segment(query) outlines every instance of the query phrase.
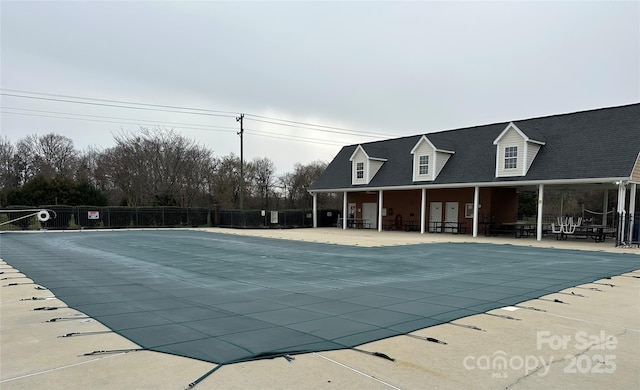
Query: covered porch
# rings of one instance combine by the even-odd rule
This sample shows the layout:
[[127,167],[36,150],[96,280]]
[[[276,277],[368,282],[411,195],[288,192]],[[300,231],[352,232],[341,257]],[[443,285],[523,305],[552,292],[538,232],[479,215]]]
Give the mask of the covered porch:
[[[343,195],[343,205],[339,225],[343,229],[356,228],[383,231],[413,231],[421,234],[442,233],[470,235],[474,237],[485,236],[502,236],[514,238],[534,237],[539,242],[546,236],[560,240],[585,238],[596,242],[615,241],[616,246],[638,245],[639,228],[636,205],[639,197],[636,182],[626,181],[597,182],[494,183],[470,187],[430,186],[405,188],[351,189],[340,191]],[[579,212],[563,204],[564,193],[587,190],[600,195],[602,202],[599,206],[591,203]],[[519,199],[522,192],[530,193],[530,212],[525,215],[519,212]],[[314,192],[314,227],[317,227],[317,192]]]

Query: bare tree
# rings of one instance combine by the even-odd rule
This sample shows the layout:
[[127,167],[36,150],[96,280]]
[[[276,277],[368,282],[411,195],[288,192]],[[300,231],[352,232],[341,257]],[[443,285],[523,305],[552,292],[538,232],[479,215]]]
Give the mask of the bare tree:
[[22,170],[21,175],[21,183],[23,183],[39,174],[48,179],[52,179],[58,176],[73,179],[76,171],[78,159],[78,152],[75,150],[73,142],[70,138],[53,133],[42,135],[30,135],[18,141],[17,146],[17,157],[20,161],[18,164]]
[[6,196],[7,192],[15,188],[19,185],[19,173],[17,172],[16,159],[16,149],[6,136],[2,136],[0,139],[0,205],[6,204]]
[[240,172],[240,158],[232,154],[221,158],[217,164],[212,179],[212,186],[214,189],[214,197],[218,204],[223,208],[239,208],[240,188],[241,183]]
[[254,196],[259,200],[258,206],[264,209],[268,209],[270,206],[269,201],[273,194],[275,178],[274,179],[275,169],[274,163],[268,158],[254,158],[251,164],[250,179],[252,184]]
[[277,180],[277,185],[280,193],[283,199],[283,207],[291,209],[294,208],[294,200],[292,195],[294,179],[294,175],[288,172],[279,176]]
[[83,151],[78,157],[76,165],[76,171],[75,178],[79,181],[84,181],[96,185],[98,184],[96,179],[97,179],[96,171],[98,166],[98,162],[101,154],[100,150],[94,147],[89,147]]
[[308,208],[312,207],[313,197],[308,192],[313,182],[319,178],[326,168],[327,164],[324,162],[317,161],[304,165],[299,163],[295,165],[292,181],[291,194],[296,206],[299,208]]
[[124,133],[115,137],[116,146],[106,150],[100,160],[100,166],[97,170],[104,180],[108,180],[121,191],[124,203],[130,206],[141,205],[175,205],[185,207],[192,206],[194,201],[206,187],[205,179],[208,171],[215,165],[210,151],[192,140],[178,134],[172,129],[157,128],[151,129],[142,127],[138,134]]

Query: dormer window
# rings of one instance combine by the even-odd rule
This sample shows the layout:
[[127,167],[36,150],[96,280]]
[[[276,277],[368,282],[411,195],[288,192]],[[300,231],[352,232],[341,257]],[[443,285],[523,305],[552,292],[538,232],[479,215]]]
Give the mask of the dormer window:
[[510,146],[505,148],[504,155],[504,169],[517,169],[518,153],[518,147],[516,146]]
[[358,145],[354,151],[350,158],[351,164],[351,179],[352,185],[364,185],[369,184],[376,174],[387,160],[385,156],[387,155],[386,149],[370,145]]
[[[454,153],[453,151],[436,147],[424,134],[417,142],[410,153],[414,156],[412,165],[414,182],[425,181],[431,181],[435,180],[449,159]],[[442,148],[443,144],[447,144],[446,140],[440,139],[438,143]]]
[[[525,123],[527,134],[514,123],[511,121],[493,142],[496,146],[495,167],[495,177],[509,177],[526,176],[527,173],[540,149],[545,143],[540,140],[538,132],[536,128],[531,128]],[[537,138],[530,138],[535,135]]]
[[421,155],[419,158],[419,175],[428,175],[429,173],[429,156],[427,155]]
[[357,179],[363,179],[364,177],[364,163],[362,162],[357,162],[356,165],[356,175]]

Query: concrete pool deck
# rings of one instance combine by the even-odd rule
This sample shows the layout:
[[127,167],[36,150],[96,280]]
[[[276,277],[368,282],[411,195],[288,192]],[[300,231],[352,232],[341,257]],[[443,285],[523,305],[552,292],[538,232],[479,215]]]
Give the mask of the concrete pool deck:
[[[640,381],[640,255],[638,270],[565,290],[510,307],[496,310],[360,346],[362,351],[381,352],[395,361],[352,350],[343,350],[296,355],[292,361],[281,358],[225,365],[197,384],[195,388],[231,389],[236,388],[367,388],[417,389],[422,388],[639,388]],[[33,297],[52,298],[51,292],[37,289],[7,264],[0,262],[1,284],[21,283],[14,286],[0,287],[0,387],[4,389],[123,389],[183,389],[216,366],[211,363],[148,351],[125,351],[137,348],[135,344],[111,332],[101,324],[67,307],[52,311],[33,311],[38,306],[66,306],[55,298],[43,301],[29,299]],[[597,244],[584,240],[567,241],[481,237],[474,239],[465,235],[428,234],[324,228],[320,229],[263,230],[205,229],[214,232],[259,236],[271,238],[365,246],[400,245],[434,242],[479,242],[640,254],[640,249],[614,248],[611,241]],[[83,355],[94,350],[123,350],[108,354]],[[60,337],[71,333],[82,333],[78,336]],[[53,317],[63,319],[48,323]]]

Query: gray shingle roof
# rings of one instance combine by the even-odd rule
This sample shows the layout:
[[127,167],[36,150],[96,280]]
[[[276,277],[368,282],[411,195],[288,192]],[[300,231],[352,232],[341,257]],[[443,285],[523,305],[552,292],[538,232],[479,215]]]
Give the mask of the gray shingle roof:
[[437,148],[455,151],[435,181],[429,182],[412,182],[412,156],[410,152],[422,135],[417,135],[362,144],[365,150],[385,151],[383,158],[388,159],[368,185],[352,186],[351,181],[351,163],[349,159],[357,145],[344,146],[316,182],[312,185],[311,190],[361,188],[434,184],[485,183],[512,181],[567,180],[575,179],[629,177],[640,152],[640,103],[630,105],[513,121],[530,139],[545,142],[526,175],[522,177],[495,178],[496,147],[493,142],[510,122],[506,122],[425,134]]
[[525,121],[526,122],[514,122],[514,123],[530,140],[535,141],[541,142],[545,142],[544,137],[544,133],[540,131],[536,124],[529,123]]
[[384,159],[388,159],[389,157],[389,153],[387,149],[382,147],[374,146],[370,144],[364,144],[362,146],[365,151],[370,158]]

